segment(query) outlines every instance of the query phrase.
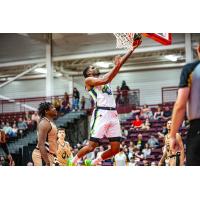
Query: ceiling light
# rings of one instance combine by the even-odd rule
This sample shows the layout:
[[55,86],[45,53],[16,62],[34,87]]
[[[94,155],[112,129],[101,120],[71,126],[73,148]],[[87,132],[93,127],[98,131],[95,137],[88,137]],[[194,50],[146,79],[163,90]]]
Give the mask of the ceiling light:
[[41,73],[46,74],[47,73],[47,69],[45,68],[36,68],[34,71],[38,73]]
[[166,55],[165,58],[171,61],[176,62],[177,61],[179,56],[173,55]]
[[105,68],[109,68],[110,64],[113,64],[110,62],[96,62],[95,65],[99,67]]

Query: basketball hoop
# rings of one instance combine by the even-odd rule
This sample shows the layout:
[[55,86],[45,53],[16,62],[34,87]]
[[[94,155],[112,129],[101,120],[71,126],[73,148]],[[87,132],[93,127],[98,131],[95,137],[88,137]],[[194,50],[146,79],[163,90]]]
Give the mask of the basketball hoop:
[[128,49],[128,50],[132,48],[135,40],[141,39],[141,37],[142,39],[141,34],[135,33],[114,33],[114,34],[116,38],[116,48],[121,48]]
[[163,45],[170,45],[172,42],[172,34],[170,33],[114,33],[114,34],[116,38],[116,48],[122,48],[130,50],[133,46],[134,45],[134,41],[139,39],[140,41],[143,35],[144,36],[152,39],[157,42],[161,43]]

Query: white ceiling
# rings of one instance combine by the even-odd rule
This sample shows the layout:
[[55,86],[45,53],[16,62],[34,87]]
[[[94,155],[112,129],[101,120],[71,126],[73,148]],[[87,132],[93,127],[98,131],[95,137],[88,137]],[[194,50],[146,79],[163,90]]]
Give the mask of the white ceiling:
[[[112,33],[102,33],[100,34],[96,33],[92,34],[82,33],[52,33],[52,54],[55,59],[54,65],[56,70],[61,72],[60,67],[65,70],[80,71],[87,65],[99,61],[112,61],[115,51],[117,55],[116,44],[116,39]],[[0,34],[0,77],[15,76],[20,73],[31,67],[34,64],[27,64],[32,61],[45,59],[46,46],[48,35],[43,33],[29,34],[25,33],[17,34],[10,33],[8,34]],[[183,55],[176,63],[185,63],[185,51],[183,46],[179,48],[165,49],[159,50],[138,52],[127,62],[126,67],[142,67],[150,65],[159,65],[174,64],[163,56],[165,55]],[[163,47],[150,39],[144,39],[140,49],[159,47]],[[173,34],[173,46],[185,43],[185,34],[178,33],[180,34]],[[200,34],[192,34],[192,38],[193,42],[200,42]],[[78,56],[80,59],[67,59],[71,56]],[[96,56],[101,53],[104,53],[104,56]],[[24,60],[24,64],[16,64],[20,63]],[[91,56],[83,57],[87,54]],[[114,51],[113,55],[109,54]],[[60,56],[63,58],[59,61]],[[34,73],[30,72],[29,75]]]

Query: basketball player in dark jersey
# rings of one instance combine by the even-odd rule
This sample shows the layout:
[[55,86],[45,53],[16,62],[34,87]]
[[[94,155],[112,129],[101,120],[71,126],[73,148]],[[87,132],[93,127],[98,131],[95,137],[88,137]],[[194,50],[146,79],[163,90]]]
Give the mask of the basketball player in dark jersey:
[[55,165],[56,165],[57,142],[57,128],[53,121],[56,116],[57,116],[57,112],[55,108],[52,104],[48,102],[45,102],[40,104],[38,109],[38,113],[40,117],[40,121],[38,125],[38,143],[35,149],[32,154],[32,158],[35,166],[42,166],[42,161],[44,161],[46,166]]

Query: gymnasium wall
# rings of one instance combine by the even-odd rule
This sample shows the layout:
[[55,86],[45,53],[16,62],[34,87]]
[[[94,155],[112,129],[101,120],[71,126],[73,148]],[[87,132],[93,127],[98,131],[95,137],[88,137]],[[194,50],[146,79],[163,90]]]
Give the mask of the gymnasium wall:
[[[117,85],[121,86],[122,79],[123,80],[125,80],[130,89],[140,89],[140,103],[143,104],[154,104],[161,103],[162,101],[162,94],[161,96],[162,87],[164,87],[177,86],[179,83],[179,79],[181,71],[181,69],[164,69],[162,70],[146,71],[122,73],[118,74],[114,80],[113,79],[112,86],[113,90],[116,90]],[[78,88],[86,94],[83,83],[83,78],[79,77],[75,77],[74,80],[74,86]]]
[[[123,73],[118,74],[114,80],[112,81],[112,87],[114,91],[118,85],[121,86],[122,80],[125,80],[130,89],[140,89],[140,96],[141,104],[154,104],[161,103],[162,99],[161,94],[161,87],[178,86],[181,69],[163,69],[161,70],[147,71],[143,71]],[[39,79],[37,80],[31,80],[15,81],[5,87],[0,89],[0,94],[12,98],[23,98],[32,97],[45,96],[45,79]],[[54,95],[59,95],[64,94],[65,91],[71,94],[71,89],[72,85],[69,81],[64,78],[54,78]],[[83,82],[83,77],[73,77],[73,85],[78,88],[82,95],[88,96],[85,90]]]

